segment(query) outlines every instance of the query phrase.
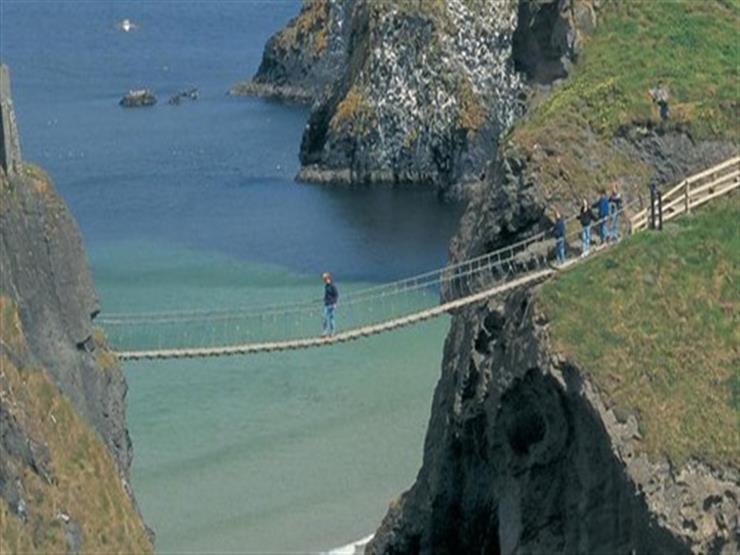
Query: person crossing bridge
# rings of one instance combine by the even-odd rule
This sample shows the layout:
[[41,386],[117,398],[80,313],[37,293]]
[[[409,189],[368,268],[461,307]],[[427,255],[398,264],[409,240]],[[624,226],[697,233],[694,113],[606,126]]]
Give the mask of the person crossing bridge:
[[336,320],[335,313],[339,295],[337,288],[334,284],[331,274],[325,271],[322,275],[322,279],[325,285],[324,294],[323,329],[323,336],[330,336],[334,334],[336,330]]

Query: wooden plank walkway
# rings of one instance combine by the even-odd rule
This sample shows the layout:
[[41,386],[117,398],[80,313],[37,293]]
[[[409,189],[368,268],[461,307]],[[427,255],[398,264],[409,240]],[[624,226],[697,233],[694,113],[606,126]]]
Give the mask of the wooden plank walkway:
[[[452,301],[403,317],[338,333],[329,337],[317,337],[273,342],[251,343],[220,347],[145,350],[141,351],[125,351],[116,353],[120,360],[147,360],[189,358],[217,357],[304,349],[348,342],[404,327],[437,317],[451,311],[492,297],[510,290],[548,278],[557,271],[550,268],[539,270],[475,294]],[[573,259],[561,267],[564,268],[578,261]]]

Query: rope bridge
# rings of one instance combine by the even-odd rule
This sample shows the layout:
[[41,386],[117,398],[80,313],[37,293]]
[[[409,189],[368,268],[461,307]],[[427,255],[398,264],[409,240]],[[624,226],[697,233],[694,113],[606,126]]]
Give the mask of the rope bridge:
[[[321,326],[323,303],[321,299],[293,303],[239,307],[229,309],[111,314],[97,319],[105,328],[120,360],[163,359],[225,356],[312,348],[351,341],[418,323],[520,287],[531,285],[548,278],[557,271],[551,265],[555,241],[547,231],[477,257],[429,272],[390,283],[354,290],[343,289],[337,312],[341,332],[328,337],[317,336]],[[683,181],[663,195],[664,221],[740,187],[740,157],[736,157]],[[649,219],[648,208],[634,213],[628,224],[631,232],[646,230]],[[580,234],[580,225],[565,235],[569,252],[581,252],[572,247]],[[563,269],[579,262],[579,257],[569,259],[557,269]],[[639,199],[621,208],[631,213]],[[592,250],[602,250],[612,245],[608,243]]]

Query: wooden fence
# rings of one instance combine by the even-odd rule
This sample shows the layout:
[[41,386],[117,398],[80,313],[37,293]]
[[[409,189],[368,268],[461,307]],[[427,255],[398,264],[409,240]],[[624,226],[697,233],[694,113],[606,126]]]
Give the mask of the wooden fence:
[[[740,187],[740,155],[685,179],[666,192],[660,194],[661,198],[662,222],[669,221],[683,213],[690,213],[692,209]],[[632,233],[643,230],[648,228],[651,217],[651,206],[638,212],[630,218],[630,228]],[[658,207],[654,206],[656,220]]]

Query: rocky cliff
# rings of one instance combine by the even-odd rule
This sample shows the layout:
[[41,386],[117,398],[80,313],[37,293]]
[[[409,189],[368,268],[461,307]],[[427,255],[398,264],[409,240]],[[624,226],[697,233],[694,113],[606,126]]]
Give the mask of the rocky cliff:
[[2,316],[0,331],[0,457],[0,544],[11,551],[152,551],[150,537],[139,516],[127,477],[133,452],[125,423],[126,382],[115,358],[109,351],[102,334],[92,324],[99,307],[76,224],[44,171],[17,160],[18,171],[7,173],[5,168],[0,169],[0,293]]
[[424,185],[445,195],[462,196],[466,185],[475,184],[494,151],[499,135],[521,114],[529,83],[549,83],[565,75],[586,33],[593,28],[600,1],[592,1],[444,0],[414,1],[306,0],[300,15],[268,42],[260,69],[252,82],[235,88],[233,92],[310,99],[315,101],[300,151],[300,180],[345,184]]
[[[628,243],[607,260],[597,259],[561,281],[570,285],[559,295],[547,294],[548,288],[521,292],[456,313],[445,346],[441,378],[435,391],[421,470],[412,488],[392,504],[367,553],[734,553],[740,549],[737,407],[732,394],[737,338],[731,314],[738,301],[731,285],[737,278],[737,255],[725,241],[737,217],[737,204],[729,214],[710,214],[691,249],[668,249],[682,236],[675,229],[660,242]],[[569,216],[583,197],[592,202],[599,190],[617,183],[629,204],[639,208],[649,182],[661,186],[738,153],[736,69],[732,54],[740,14],[732,3],[701,4],[677,1],[668,11],[662,3],[607,4],[600,7],[598,25],[581,45],[581,57],[571,66],[560,63],[557,28],[547,16],[547,2],[536,3],[544,27],[522,42],[538,59],[514,57],[533,82],[570,72],[568,78],[550,87],[531,89],[526,115],[502,136],[481,188],[476,191],[450,249],[453,261],[480,254],[551,227],[554,208]],[[669,119],[661,119],[646,93],[658,77],[666,80],[671,92]],[[647,48],[646,44],[673,44],[670,50]],[[707,229],[722,231],[709,242]]]
[[651,458],[645,453],[639,415],[618,410],[609,396],[601,393],[586,369],[552,347],[548,317],[532,292],[518,292],[500,304],[492,302],[466,311],[455,319],[446,344],[442,376],[435,392],[423,466],[412,489],[394,503],[366,553],[667,553],[735,553],[738,547],[740,474],[734,465],[709,465],[696,459],[674,466],[666,458]]
[[350,26],[350,14],[355,0],[305,0],[299,14],[269,40],[265,47],[262,61],[253,79],[236,85],[229,91],[231,95],[259,96],[292,102],[310,102],[320,97],[325,90],[345,68]]

